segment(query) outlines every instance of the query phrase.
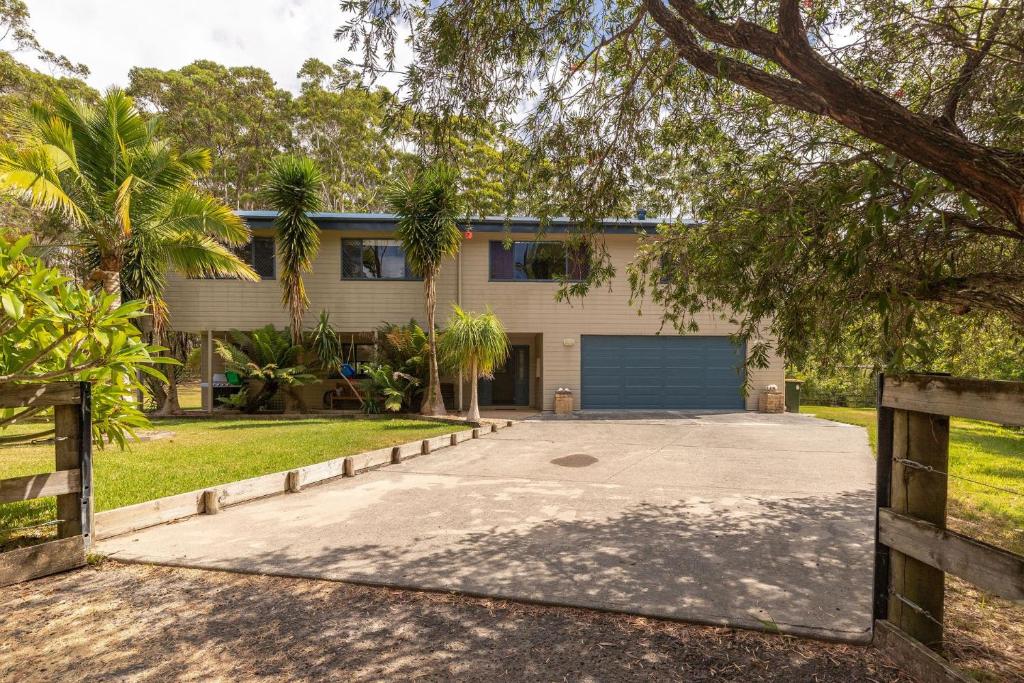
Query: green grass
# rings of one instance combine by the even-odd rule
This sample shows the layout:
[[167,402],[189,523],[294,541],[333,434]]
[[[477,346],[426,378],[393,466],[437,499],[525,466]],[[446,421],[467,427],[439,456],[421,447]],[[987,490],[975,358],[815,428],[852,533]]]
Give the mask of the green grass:
[[[1017,552],[1024,553],[1024,432],[981,421],[952,418],[950,432],[949,465],[950,477],[949,500],[950,527]],[[871,409],[813,406],[801,406],[801,411],[825,419],[866,427],[873,451],[877,443],[877,429],[875,411]],[[984,483],[1022,493],[1018,494],[995,490]],[[967,478],[983,484],[970,482],[955,477]]]
[[[299,418],[295,419],[270,419],[162,420],[153,422],[152,430],[174,432],[172,437],[133,444],[126,452],[110,447],[94,450],[94,485],[96,510],[101,511],[278,471],[286,470],[338,457],[444,434],[454,430],[451,425],[406,419],[346,419]],[[0,448],[0,479],[52,471],[54,467],[54,447],[51,442],[37,445]],[[0,505],[0,548],[10,534],[6,530],[54,519],[55,498]],[[44,528],[43,532],[26,534],[34,538],[46,537],[53,530]],[[40,425],[26,425],[18,429],[32,431],[40,429]]]
[[178,390],[179,406],[185,410],[200,409],[202,406],[201,386],[196,381],[179,385]]

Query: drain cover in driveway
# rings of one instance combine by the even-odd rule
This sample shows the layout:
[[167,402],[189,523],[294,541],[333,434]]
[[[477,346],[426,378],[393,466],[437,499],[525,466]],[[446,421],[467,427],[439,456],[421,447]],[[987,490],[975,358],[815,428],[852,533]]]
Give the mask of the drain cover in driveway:
[[578,453],[557,458],[550,461],[553,464],[560,466],[577,468],[589,466],[599,461],[598,459],[586,454]]

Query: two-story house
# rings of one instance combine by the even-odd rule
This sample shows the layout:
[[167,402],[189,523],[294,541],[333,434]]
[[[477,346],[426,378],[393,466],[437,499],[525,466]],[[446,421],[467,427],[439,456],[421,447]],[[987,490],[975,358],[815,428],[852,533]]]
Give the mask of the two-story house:
[[[784,362],[775,356],[766,370],[751,370],[749,393],[744,398],[742,361],[746,350],[734,345],[728,335],[735,327],[710,310],[701,320],[698,334],[680,335],[661,323],[659,307],[646,301],[642,316],[631,303],[626,268],[635,255],[638,232],[655,232],[658,220],[605,221],[602,235],[617,273],[610,285],[593,289],[584,299],[557,303],[558,275],[573,275],[582,265],[566,247],[568,220],[553,220],[539,237],[537,218],[510,218],[511,248],[505,248],[506,218],[474,219],[459,255],[443,265],[438,284],[438,324],[442,327],[454,303],[477,313],[490,306],[508,329],[513,351],[504,366],[480,384],[481,406],[522,406],[551,411],[556,389],[571,388],[578,409],[755,409],[758,395],[769,384],[784,385]],[[313,325],[320,310],[327,310],[353,361],[366,361],[372,356],[373,330],[383,322],[425,321],[423,285],[409,270],[400,244],[394,237],[395,219],[393,215],[323,213],[312,216],[322,230],[320,250],[312,271],[304,277],[310,301],[308,324]],[[224,279],[187,279],[171,275],[166,291],[173,329],[202,335],[203,408],[211,409],[214,378],[224,371],[211,343],[232,329],[249,330],[271,323],[282,328],[289,322],[280,297],[272,212],[240,211],[253,231],[253,240],[244,253],[263,280],[255,283]],[[454,378],[444,378],[447,407],[459,411],[468,401],[468,386]],[[308,406],[319,408],[329,383],[303,389]]]

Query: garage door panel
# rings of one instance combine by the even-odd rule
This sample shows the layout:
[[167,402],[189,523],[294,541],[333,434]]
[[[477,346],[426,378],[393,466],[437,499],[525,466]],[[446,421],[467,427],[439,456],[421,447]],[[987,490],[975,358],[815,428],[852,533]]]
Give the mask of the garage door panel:
[[582,407],[592,409],[742,409],[744,403],[742,394],[743,376],[742,372],[743,350],[726,337],[690,336],[615,336],[583,335],[581,347]]

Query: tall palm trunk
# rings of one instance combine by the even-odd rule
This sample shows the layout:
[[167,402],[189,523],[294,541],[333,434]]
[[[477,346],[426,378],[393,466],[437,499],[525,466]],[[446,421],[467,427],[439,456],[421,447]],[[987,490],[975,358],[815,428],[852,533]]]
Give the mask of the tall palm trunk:
[[467,420],[473,422],[479,422],[480,418],[480,414],[478,402],[478,379],[479,375],[478,368],[478,364],[475,358],[470,362],[470,378],[471,382],[470,395],[470,406],[467,415]]
[[93,286],[98,285],[108,294],[114,294],[116,298],[115,305],[120,305],[122,300],[120,274],[122,266],[122,262],[120,258],[114,255],[107,254],[100,257],[99,267],[89,274],[88,280]]
[[302,345],[302,327],[306,302],[306,298],[301,276],[295,272],[287,284],[287,292],[285,297],[289,311],[291,334],[291,339],[293,344],[298,345]]
[[429,378],[428,385],[421,408],[421,414],[436,416],[445,416],[446,411],[440,389],[439,371],[437,357],[437,344],[435,326],[436,294],[436,269],[425,274],[424,279],[428,335]]

